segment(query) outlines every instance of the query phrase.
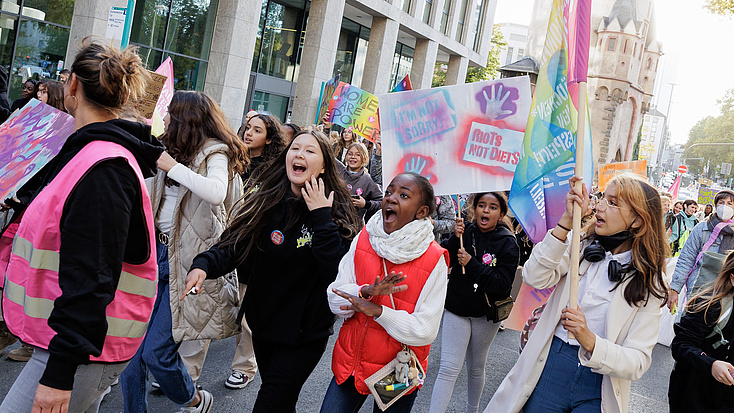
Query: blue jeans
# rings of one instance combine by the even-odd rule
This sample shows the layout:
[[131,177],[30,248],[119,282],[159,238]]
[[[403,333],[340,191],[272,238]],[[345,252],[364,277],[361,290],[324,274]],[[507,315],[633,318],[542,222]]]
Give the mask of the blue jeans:
[[161,391],[172,401],[181,407],[188,406],[194,399],[196,395],[196,388],[178,353],[179,344],[174,341],[172,335],[172,319],[169,298],[169,285],[168,248],[164,245],[157,243],[159,278],[157,296],[146,335],[140,347],[121,376],[125,413],[142,413],[147,412],[148,371],[150,371],[160,386]]
[[568,344],[554,336],[544,369],[535,389],[523,408],[523,413],[553,413],[557,412],[590,413],[601,413],[601,390],[603,375],[592,372],[590,368],[581,365],[578,358],[579,347]]
[[[345,382],[339,385],[333,377],[327,390],[320,412],[325,413],[339,412],[340,413],[354,413],[358,412],[368,396],[360,393],[356,389],[353,377],[349,377]],[[385,413],[409,413],[420,390],[416,390],[409,394],[403,396],[386,410]],[[375,401],[373,409],[373,413],[382,413]]]

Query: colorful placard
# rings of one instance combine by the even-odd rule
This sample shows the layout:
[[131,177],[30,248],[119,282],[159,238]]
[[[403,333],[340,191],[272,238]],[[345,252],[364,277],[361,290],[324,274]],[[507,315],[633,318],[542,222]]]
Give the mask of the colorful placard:
[[405,74],[407,75],[393,88],[391,92],[398,92],[410,90],[413,90],[411,82],[409,76],[409,74]]
[[326,82],[322,82],[321,93],[319,99],[319,104],[317,112],[317,116],[314,123],[318,125],[322,122],[322,119],[327,111],[329,110],[332,103],[332,98],[336,89],[340,83],[340,75],[338,74]]
[[633,173],[643,178],[647,178],[647,160],[640,160],[642,161],[619,162],[604,164],[599,167],[599,177],[598,181],[599,187],[599,191],[603,192],[611,179],[618,175],[625,173]]
[[66,140],[74,131],[75,118],[35,99],[31,99],[23,108],[13,113],[0,127],[0,200],[4,200],[11,196],[58,153]]
[[343,86],[341,84],[337,91],[332,97],[332,101],[329,106],[331,115],[331,122],[346,128],[351,128],[353,132],[360,136],[373,142],[380,133],[380,124],[378,112],[378,98],[370,93],[352,85]]
[[700,206],[708,204],[714,205],[714,199],[719,190],[707,187],[699,187],[698,198],[697,202]]
[[535,309],[546,303],[549,297],[554,290],[556,286],[545,289],[539,289],[531,287],[523,282],[510,314],[508,318],[504,322],[504,326],[513,330],[522,331],[525,324]]
[[389,182],[397,174],[408,171],[418,173],[430,179],[437,195],[445,195],[510,189],[512,177],[520,155],[522,139],[530,108],[530,85],[528,77],[515,77],[504,79],[379,95],[382,133],[383,169],[383,182]]
[[[160,86],[160,93],[156,101],[152,116],[150,118],[144,115],[148,123],[152,128],[152,134],[157,137],[164,133],[163,119],[168,112],[168,108],[175,90],[174,91],[173,77],[174,77],[172,60],[169,56],[158,68],[155,72],[158,76],[154,76],[154,82],[149,88],[154,91]],[[161,87],[160,85],[161,75],[167,78]]]

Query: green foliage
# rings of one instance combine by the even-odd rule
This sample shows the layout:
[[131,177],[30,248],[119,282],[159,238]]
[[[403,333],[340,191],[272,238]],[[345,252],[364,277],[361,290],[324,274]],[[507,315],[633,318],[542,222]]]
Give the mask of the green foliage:
[[[718,116],[709,116],[703,119],[699,120],[689,133],[689,138],[686,144],[686,148],[695,143],[734,143],[734,89],[726,92],[724,98],[718,101],[722,113]],[[710,161],[712,170],[723,162],[727,162],[731,163],[734,158],[734,145],[730,146],[696,147],[686,153],[686,158],[704,158],[704,162],[697,161],[693,161],[688,165],[693,173],[702,173],[704,165]]]
[[[499,74],[500,60],[500,54],[502,50],[507,44],[500,30],[499,25],[494,25],[491,40],[492,47],[489,53],[486,67],[468,67],[465,83],[471,83],[484,80],[488,80],[497,78]],[[435,66],[432,82],[432,87],[445,86],[446,76],[448,68],[447,64],[442,62],[437,62]]]
[[734,15],[734,0],[706,0],[704,7],[713,13],[723,15],[727,15],[731,16]]

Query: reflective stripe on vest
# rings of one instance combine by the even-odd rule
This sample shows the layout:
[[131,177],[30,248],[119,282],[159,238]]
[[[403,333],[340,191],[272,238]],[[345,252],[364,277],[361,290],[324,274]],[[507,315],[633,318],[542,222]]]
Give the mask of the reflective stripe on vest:
[[3,277],[5,281],[2,304],[3,315],[9,330],[27,344],[47,349],[56,332],[48,325],[48,320],[53,313],[56,300],[62,293],[59,283],[61,235],[60,226],[64,205],[79,181],[95,166],[103,161],[116,158],[125,159],[136,175],[141,196],[139,207],[143,211],[148,251],[147,260],[141,264],[122,263],[119,281],[114,297],[105,310],[107,325],[106,336],[100,354],[90,355],[90,362],[114,362],[127,361],[133,357],[144,337],[156,297],[157,287],[157,260],[155,246],[153,217],[150,200],[142,173],[134,156],[126,148],[111,142],[95,141],[88,144],[68,162],[55,178],[38,194],[25,211],[13,240],[7,269]]

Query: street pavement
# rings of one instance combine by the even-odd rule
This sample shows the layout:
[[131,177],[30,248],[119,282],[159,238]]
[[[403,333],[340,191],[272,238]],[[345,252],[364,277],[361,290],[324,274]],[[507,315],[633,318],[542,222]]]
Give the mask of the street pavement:
[[[229,390],[223,385],[230,372],[230,365],[235,345],[234,338],[212,342],[199,384],[214,394],[214,412],[251,412],[260,384],[259,376],[246,388],[239,390]],[[644,412],[667,413],[667,389],[673,362],[669,348],[658,344],[654,349],[652,365],[645,375],[637,382],[633,382],[630,406],[630,413]],[[486,406],[499,385],[518,358],[519,332],[507,330],[498,333],[490,348],[487,364],[485,389],[479,406]],[[330,338],[328,350],[302,390],[297,407],[297,412],[318,412],[326,390],[332,377],[330,366],[331,355],[336,335]],[[416,400],[413,412],[429,412],[430,398],[439,365],[441,341],[441,332],[432,347],[428,367],[428,378]],[[0,395],[4,396],[25,364],[8,360],[5,354],[0,358]],[[466,407],[466,370],[462,368],[447,412],[464,412]],[[177,407],[158,391],[150,391],[148,396],[149,412],[177,412]],[[102,403],[100,412],[123,412],[123,404],[120,385],[115,385]],[[371,396],[359,413],[372,412]],[[15,343],[5,353],[19,345]],[[341,323],[337,322],[337,330]]]

